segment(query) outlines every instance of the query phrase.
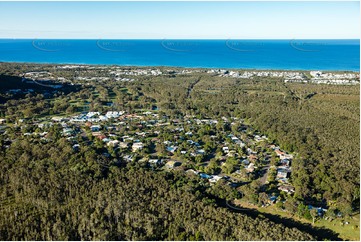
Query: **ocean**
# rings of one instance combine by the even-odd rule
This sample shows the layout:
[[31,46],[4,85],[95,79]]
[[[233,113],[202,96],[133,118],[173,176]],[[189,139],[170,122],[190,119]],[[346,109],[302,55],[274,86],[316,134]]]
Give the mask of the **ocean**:
[[108,40],[104,39],[92,40],[37,39],[0,39],[0,62],[22,62],[68,64],[95,64],[137,66],[163,66],[197,68],[261,69],[274,70],[321,70],[344,71],[360,71],[360,40],[300,40],[239,40],[235,39],[219,40],[173,40],[169,39],[155,40]]

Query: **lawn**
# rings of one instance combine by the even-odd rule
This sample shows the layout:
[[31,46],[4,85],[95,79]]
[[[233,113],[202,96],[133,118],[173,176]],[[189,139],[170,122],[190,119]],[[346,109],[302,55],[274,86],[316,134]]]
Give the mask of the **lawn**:
[[[318,227],[323,227],[334,231],[340,235],[338,236],[344,240],[353,241],[360,241],[360,213],[349,218],[339,218],[335,219],[331,222],[323,219],[318,219],[313,226]],[[244,201],[237,200],[234,204],[239,205],[242,207],[257,209],[259,212],[277,215],[288,218],[292,218],[294,220],[299,221],[303,223],[307,223],[312,224],[312,221],[309,221],[303,218],[299,218],[297,215],[293,216],[286,211],[282,211],[278,209],[273,205],[266,207],[260,207],[243,202]],[[343,222],[348,222],[349,224],[342,225]]]
[[[334,231],[339,234],[342,239],[347,240],[356,241],[360,241],[360,228],[359,230],[360,222],[360,214],[358,214],[352,217],[353,218],[343,219],[339,218],[332,221],[332,222],[324,220],[325,219],[318,220],[315,224],[315,226],[320,227],[325,227],[330,229]],[[348,222],[350,223],[346,225],[346,224],[342,225],[342,222]]]

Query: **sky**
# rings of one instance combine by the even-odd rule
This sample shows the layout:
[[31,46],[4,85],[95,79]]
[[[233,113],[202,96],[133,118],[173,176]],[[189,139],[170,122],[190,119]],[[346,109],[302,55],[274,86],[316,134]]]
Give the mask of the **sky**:
[[29,38],[100,39],[230,39],[360,39],[360,4],[357,0],[352,2],[0,2],[0,38]]

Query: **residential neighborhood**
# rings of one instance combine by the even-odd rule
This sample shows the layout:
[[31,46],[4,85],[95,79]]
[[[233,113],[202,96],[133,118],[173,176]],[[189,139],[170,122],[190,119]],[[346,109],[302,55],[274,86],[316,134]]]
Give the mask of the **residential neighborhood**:
[[[96,112],[90,111],[74,115],[62,116],[53,116],[30,120],[22,119],[15,124],[8,125],[21,128],[18,135],[34,139],[39,139],[43,142],[49,142],[49,129],[54,126],[61,127],[60,133],[72,146],[75,153],[85,146],[94,146],[105,158],[119,162],[140,162],[155,170],[181,171],[185,174],[197,175],[204,180],[211,186],[220,180],[224,180],[231,188],[236,189],[243,184],[259,179],[263,180],[263,186],[267,187],[269,182],[277,184],[277,189],[269,193],[269,197],[278,197],[281,192],[289,194],[294,193],[294,189],[289,179],[292,175],[292,163],[293,155],[281,149],[270,141],[267,137],[255,131],[241,119],[230,117],[223,117],[218,120],[204,118],[200,119],[193,116],[186,116],[181,119],[171,119],[166,116],[161,116],[155,111],[146,110],[142,112],[130,113],[121,110],[119,111]],[[275,177],[271,177],[269,170],[276,170]],[[7,143],[10,144],[16,140],[6,139]],[[6,135],[6,129],[2,129],[3,135]]]
[[360,83],[360,75],[357,73],[334,73],[318,71],[303,72],[287,71],[246,71],[242,72],[238,71],[233,71],[222,69],[217,70],[213,69],[206,72],[212,74],[216,74],[221,77],[228,77],[246,79],[252,79],[256,77],[262,77],[281,78],[285,82],[313,83],[320,84],[346,85],[355,85]]

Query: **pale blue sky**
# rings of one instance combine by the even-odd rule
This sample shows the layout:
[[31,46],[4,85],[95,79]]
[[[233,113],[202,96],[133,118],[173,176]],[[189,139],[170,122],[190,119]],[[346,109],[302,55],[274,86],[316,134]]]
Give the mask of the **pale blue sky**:
[[360,32],[360,21],[359,2],[60,2],[0,2],[0,38],[91,38],[95,39],[104,38],[124,38],[161,39],[165,38],[212,39],[245,38],[252,39],[333,39],[359,38]]

